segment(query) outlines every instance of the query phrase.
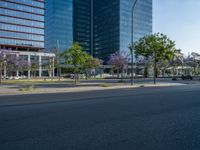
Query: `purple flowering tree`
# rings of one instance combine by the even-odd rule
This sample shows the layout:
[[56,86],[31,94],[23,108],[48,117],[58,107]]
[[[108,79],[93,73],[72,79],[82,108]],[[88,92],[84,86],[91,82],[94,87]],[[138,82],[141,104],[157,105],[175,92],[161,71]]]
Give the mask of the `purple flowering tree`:
[[15,68],[17,72],[18,71],[22,73],[22,72],[27,71],[30,69],[30,63],[29,65],[28,61],[24,60],[18,60],[17,64],[15,66],[17,67]]
[[[120,70],[121,72],[121,74],[126,66],[127,66],[128,62],[128,57],[125,57],[127,56],[123,53],[119,51],[116,52],[112,54],[111,54],[109,59],[108,64],[111,65],[114,70],[117,70],[117,75],[119,79]],[[122,75],[121,76],[122,78]]]
[[2,75],[3,67],[5,64],[6,59],[5,54],[6,56],[6,51],[2,50],[0,50],[0,85],[2,83],[1,79],[2,81]]
[[2,82],[2,72],[5,65],[6,67],[6,65],[9,60],[9,56],[8,58],[10,51],[5,49],[0,49],[0,85]]
[[28,70],[29,70],[30,66],[28,62],[29,61],[23,60],[22,61],[19,57],[18,58],[16,53],[14,53],[10,52],[10,53],[7,54],[6,68],[7,68],[9,74],[13,76],[16,75],[18,75],[17,72],[22,72]]
[[14,53],[10,53],[9,55],[8,53],[8,57],[7,55],[8,59],[6,63],[6,66],[9,73],[10,74],[13,76],[16,71],[18,66],[18,62],[17,55]]

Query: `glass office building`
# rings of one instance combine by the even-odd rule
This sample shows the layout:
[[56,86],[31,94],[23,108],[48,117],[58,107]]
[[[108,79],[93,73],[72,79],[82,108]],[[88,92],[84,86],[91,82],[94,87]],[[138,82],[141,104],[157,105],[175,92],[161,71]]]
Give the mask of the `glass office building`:
[[[46,30],[45,34],[46,38],[46,48],[50,50],[58,44],[56,40],[60,41],[60,49],[63,50],[69,48],[73,42],[78,42],[82,46],[84,50],[91,54],[95,57],[97,57],[106,61],[111,54],[119,50],[129,53],[128,47],[131,42],[131,19],[132,13],[131,9],[133,4],[135,0],[80,0],[48,0],[46,3]],[[138,0],[134,13],[134,41],[148,34],[152,34],[152,0]],[[59,18],[58,20],[55,18]]]
[[44,49],[44,0],[37,0],[39,1],[33,0],[0,0],[0,45],[2,48],[6,48],[18,50],[32,50],[36,51],[42,49]]
[[57,49],[59,49],[62,51],[63,51],[70,47],[73,41],[73,0],[47,0],[45,3],[45,49],[46,49],[53,52]]
[[92,18],[93,12],[93,3],[92,5],[93,0],[74,0],[73,3],[73,40],[77,42],[82,46],[84,50],[90,54],[93,54],[93,17]]
[[111,54],[118,50],[119,50],[120,42],[119,36],[120,24],[120,18],[119,13],[120,1],[118,0],[111,1],[109,0],[102,0],[100,1],[96,1],[94,4],[94,56],[104,60]]
[[[94,3],[94,56],[100,58],[104,60],[108,60],[109,56],[113,53],[119,50],[129,54],[129,50],[128,47],[131,43],[131,30],[132,23],[131,25],[132,15],[132,7],[135,0],[116,0],[112,1],[106,0],[102,0]],[[152,33],[152,0],[138,0],[135,8],[134,15],[133,29],[134,33],[133,39],[135,41],[144,36]]]
[[[135,4],[133,23],[133,32],[134,30],[133,40],[135,41],[144,36],[152,33],[152,0],[138,0],[136,6]],[[127,1],[121,0],[120,3],[120,45],[119,49],[122,50],[126,51],[128,50],[128,46],[131,42],[131,28],[132,6],[135,1],[136,0],[125,0]]]

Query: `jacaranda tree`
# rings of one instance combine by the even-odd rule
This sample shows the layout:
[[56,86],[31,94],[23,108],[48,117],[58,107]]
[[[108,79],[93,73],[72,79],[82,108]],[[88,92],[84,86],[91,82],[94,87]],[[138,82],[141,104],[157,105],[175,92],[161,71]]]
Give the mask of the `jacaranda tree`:
[[1,49],[0,52],[0,85],[2,82],[2,74],[3,68],[6,64],[8,51]]
[[108,62],[109,66],[110,64],[116,71],[117,69],[118,79],[119,77],[120,70],[122,73],[125,67],[126,67],[128,63],[128,59],[125,54],[119,51],[116,52],[110,55],[110,57]]

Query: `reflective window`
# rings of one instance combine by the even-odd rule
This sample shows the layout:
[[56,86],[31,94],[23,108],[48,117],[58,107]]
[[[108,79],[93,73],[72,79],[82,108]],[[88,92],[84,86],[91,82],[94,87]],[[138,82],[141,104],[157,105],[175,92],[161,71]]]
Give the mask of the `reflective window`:
[[9,17],[3,16],[1,16],[0,21],[3,22],[17,24],[29,26],[37,27],[44,28],[44,22],[40,22],[28,20],[16,18]]
[[83,50],[89,53],[91,53],[91,20],[91,0],[83,0],[85,1],[79,0],[74,0],[73,11],[73,29],[74,41],[79,43],[83,48]]
[[[134,14],[133,23],[134,30],[133,28],[134,34],[133,40],[135,41],[144,36],[152,33],[152,0],[139,0],[136,5],[135,7]],[[125,1],[121,0],[120,11],[120,18],[121,16],[120,23],[120,50],[122,50],[126,52],[127,53],[129,53],[129,51],[128,47],[131,42],[131,28],[132,6],[135,1],[135,0],[128,1],[128,0]]]
[[37,7],[44,8],[44,4],[44,0],[40,0],[43,1],[43,2],[41,2],[33,0],[9,0],[11,1],[20,3],[33,6]]
[[[0,36],[1,34],[0,42],[1,44],[12,45],[27,46],[43,48],[44,46],[44,2],[37,1],[33,0],[9,0],[9,2],[7,1],[0,1],[0,6],[3,8],[0,8],[0,15],[1,13],[0,22]],[[11,9],[15,9],[13,10],[9,10]],[[30,14],[33,13],[35,14]]]
[[27,41],[21,40],[7,39],[0,38],[0,44],[14,45],[21,46],[27,46],[38,47],[42,47],[40,48],[44,47],[44,42],[39,42]]
[[70,47],[73,41],[73,11],[72,5],[73,7],[73,0],[49,0],[44,4],[46,5],[45,14],[46,19],[45,22],[45,48],[50,51],[54,50],[55,48],[59,47],[60,50],[63,51]]
[[12,3],[1,1],[0,2],[0,6],[2,7],[9,8],[17,10],[26,11],[32,13],[40,14],[43,15],[44,13],[44,9],[35,8],[30,6],[23,5]]
[[27,13],[23,12],[16,11],[4,9],[2,8],[0,8],[0,13],[4,15],[14,16],[27,19],[31,19],[40,21],[44,21],[44,16],[32,14]]
[[14,32],[2,31],[0,31],[0,35],[3,37],[6,37],[15,38],[27,40],[25,39],[29,40],[42,41],[44,41],[44,36],[38,35],[27,34]]
[[0,27],[0,29],[4,30],[8,30],[22,32],[32,33],[39,34],[44,34],[44,30],[42,29],[40,29],[28,27],[19,26],[15,25],[3,24],[1,22]]

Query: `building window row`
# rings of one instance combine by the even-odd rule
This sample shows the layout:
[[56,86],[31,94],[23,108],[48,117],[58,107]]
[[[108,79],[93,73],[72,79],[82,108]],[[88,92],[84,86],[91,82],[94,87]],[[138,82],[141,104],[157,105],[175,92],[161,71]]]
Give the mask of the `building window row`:
[[23,18],[27,19],[31,18],[31,19],[40,21],[44,21],[44,16],[32,14],[22,12],[10,10],[2,8],[0,8],[0,13],[4,15],[9,15],[10,16]]
[[6,31],[0,31],[0,36],[5,37],[15,38],[24,39],[38,41],[44,41],[44,36],[40,35],[25,34],[23,33],[10,32]]
[[2,24],[2,22],[0,25],[0,29],[5,30],[15,31],[29,33],[42,34],[43,36],[44,32],[44,29],[40,29],[28,27],[18,26],[14,25]]
[[29,26],[39,27],[40,28],[44,28],[44,22],[39,22],[35,21],[27,20],[16,18],[9,17],[5,16],[1,16],[1,17],[0,21],[3,22],[17,24]]
[[32,13],[41,14],[39,15],[44,15],[44,9],[41,9],[28,6],[21,5],[13,3],[6,2],[4,1],[0,1],[0,6],[3,7],[13,9],[19,10],[20,11],[24,11]]
[[34,0],[9,0],[9,1],[23,4],[37,7],[42,8],[44,8],[44,0],[42,1],[43,0],[38,1]]
[[44,48],[44,42],[38,42],[28,41],[20,40],[10,39],[0,38],[0,44],[6,45],[10,45],[23,46],[37,47]]

